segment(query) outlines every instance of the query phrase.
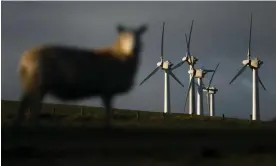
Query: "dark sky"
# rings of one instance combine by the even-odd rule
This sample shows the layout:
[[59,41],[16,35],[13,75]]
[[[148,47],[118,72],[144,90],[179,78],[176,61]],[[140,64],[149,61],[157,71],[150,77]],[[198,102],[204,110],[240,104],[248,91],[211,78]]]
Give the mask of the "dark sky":
[[[149,23],[149,30],[144,37],[145,47],[141,59],[141,65],[136,80],[137,84],[154,68],[159,60],[162,21],[166,21],[164,50],[165,58],[176,64],[185,54],[186,49],[185,40],[185,32],[188,32],[192,20],[195,19],[191,47],[192,54],[199,58],[198,67],[201,63],[207,68],[214,68],[217,63],[222,62],[213,81],[219,90],[216,96],[216,111],[220,116],[223,112],[226,116],[239,117],[248,117],[251,112],[252,93],[251,92],[252,73],[249,69],[231,85],[228,84],[241,66],[241,61],[246,57],[249,33],[250,12],[253,12],[252,46],[252,57],[259,56],[264,63],[259,72],[262,80],[268,90],[266,92],[260,88],[260,98],[261,118],[266,120],[276,116],[276,91],[273,87],[276,82],[275,66],[276,58],[276,2],[91,2],[40,2],[2,2],[2,88],[2,99],[19,100],[20,90],[17,70],[19,58],[25,50],[36,45],[49,43],[54,44],[73,45],[85,48],[95,48],[111,44],[116,36],[115,25],[122,23],[133,26],[137,26],[143,23]],[[162,111],[163,107],[164,77],[163,72],[159,71],[142,86],[135,86],[132,92],[117,98],[115,102],[115,107],[121,108],[147,110]],[[172,112],[183,112],[185,95],[188,84],[187,64],[174,71],[177,77],[185,84],[185,88],[180,87],[175,81],[171,80]],[[94,98],[80,102],[75,102],[72,104],[100,105],[100,100]],[[47,97],[45,102],[56,102],[58,101]],[[206,84],[211,74],[208,74],[205,80]]]

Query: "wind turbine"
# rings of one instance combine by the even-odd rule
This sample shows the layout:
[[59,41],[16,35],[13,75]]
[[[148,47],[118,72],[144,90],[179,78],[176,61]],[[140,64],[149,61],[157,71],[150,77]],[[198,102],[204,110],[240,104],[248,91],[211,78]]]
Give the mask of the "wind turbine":
[[163,58],[163,50],[164,36],[164,32],[165,22],[163,22],[162,36],[161,45],[161,61],[157,63],[157,67],[139,84],[141,85],[145,82],[152,76],[160,69],[162,69],[163,70],[165,74],[164,87],[164,113],[171,113],[170,108],[170,84],[169,75],[173,77],[183,88],[184,86],[179,80],[172,72],[171,66],[172,68],[173,64],[172,63],[168,61],[164,61]]
[[247,59],[243,60],[242,62],[243,66],[234,77],[230,82],[229,84],[233,83],[236,78],[242,74],[245,70],[247,66],[250,67],[253,73],[252,78],[252,120],[260,120],[260,116],[259,99],[259,84],[258,84],[259,82],[265,91],[266,89],[260,78],[258,74],[258,71],[261,66],[263,63],[263,61],[262,61],[257,57],[253,59],[251,59],[251,42],[252,24],[252,14],[251,12],[250,30],[249,37],[249,41],[248,50]]
[[[188,38],[186,32],[185,35],[186,43],[187,47],[186,56],[182,58],[181,62],[180,62],[171,69],[173,70],[179,67],[186,62],[187,62],[189,66],[189,70],[188,72],[190,76],[189,88],[188,89],[187,95],[189,95],[189,114],[194,114],[195,106],[195,96],[194,79],[194,73],[196,72],[194,68],[194,66],[198,60],[195,56],[191,56],[190,50],[191,32],[192,34],[193,24],[194,20],[192,20],[192,22],[190,30],[189,39]],[[184,111],[185,111],[186,103],[188,101],[185,101]]]
[[203,87],[204,89],[203,79],[207,73],[212,72],[216,71],[215,70],[211,70],[205,69],[202,65],[201,68],[197,69],[196,70],[195,78],[197,78],[197,83],[196,85],[198,86],[197,91],[197,115],[203,115]]
[[210,116],[215,116],[215,95],[218,90],[215,86],[211,86],[211,84],[213,80],[215,74],[220,63],[218,63],[215,69],[214,71],[213,69],[213,73],[210,80],[209,81],[208,87],[204,86],[204,85],[202,86],[198,85],[199,89],[201,89],[201,88],[206,92],[207,98],[207,103],[208,109]]

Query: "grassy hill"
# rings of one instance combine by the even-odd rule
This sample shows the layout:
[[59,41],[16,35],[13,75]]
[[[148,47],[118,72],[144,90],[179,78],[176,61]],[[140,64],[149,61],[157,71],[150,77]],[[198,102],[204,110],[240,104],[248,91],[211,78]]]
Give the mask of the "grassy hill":
[[[219,117],[199,116],[195,115],[191,116],[187,114],[174,113],[170,115],[166,115],[162,113],[158,112],[151,112],[147,111],[133,110],[114,109],[114,124],[126,127],[130,126],[134,127],[135,126],[151,127],[153,126],[163,128],[233,128],[231,127],[237,128],[275,127],[263,122],[257,122],[253,123],[249,120],[245,119],[225,118]],[[103,108],[99,107],[94,107],[74,105],[52,104],[44,104],[41,113],[41,117],[42,121],[53,121],[63,123],[71,123],[80,122],[89,124],[90,123],[96,124],[103,120],[105,113]],[[1,106],[2,108],[2,125],[8,124],[12,120],[19,105],[19,102],[15,101],[10,101],[2,100]],[[26,116],[31,115],[27,113]]]
[[248,120],[216,117],[198,116],[191,116],[184,114],[174,114],[165,116],[161,113],[132,110],[121,110],[115,109],[114,118],[114,124],[115,128],[111,131],[107,131],[102,128],[104,115],[103,109],[96,107],[87,107],[56,104],[44,104],[41,114],[42,126],[35,128],[28,126],[28,122],[19,132],[15,134],[10,126],[10,123],[18,106],[18,101],[2,101],[1,105],[2,137],[2,164],[5,165],[68,165],[168,165],[246,165],[246,164],[263,166],[276,164],[276,135],[275,124],[266,122],[259,122],[253,123]]

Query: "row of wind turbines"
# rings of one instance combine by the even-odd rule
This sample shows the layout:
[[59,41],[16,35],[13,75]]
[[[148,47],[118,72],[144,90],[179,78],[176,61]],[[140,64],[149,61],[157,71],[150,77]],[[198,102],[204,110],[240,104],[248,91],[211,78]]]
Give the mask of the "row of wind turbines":
[[[191,34],[192,34],[194,20],[193,19],[190,28],[189,37],[185,32],[186,46],[186,54],[178,64],[174,65],[169,61],[165,61],[164,58],[163,52],[164,34],[165,22],[163,22],[162,34],[161,45],[161,60],[157,63],[157,67],[139,84],[141,85],[147,81],[151,77],[160,69],[164,71],[165,76],[164,83],[164,113],[171,114],[170,99],[170,76],[174,78],[183,88],[184,86],[181,82],[173,73],[173,71],[181,66],[186,62],[188,64],[189,82],[187,94],[185,100],[184,108],[184,112],[186,112],[186,104],[189,97],[189,114],[191,115],[196,113],[198,115],[203,115],[203,92],[207,93],[206,94],[209,116],[215,116],[215,95],[218,90],[215,86],[212,86],[212,82],[215,74],[218,68],[220,63],[216,65],[215,69],[204,69],[203,67],[195,68],[195,65],[198,60],[198,58],[192,55],[190,51]],[[253,74],[252,81],[252,120],[260,120],[259,94],[259,82],[265,91],[266,89],[260,78],[258,74],[258,70],[264,62],[257,57],[251,60],[251,45],[252,23],[252,12],[251,14],[250,24],[249,43],[248,48],[247,59],[242,61],[243,66],[233,78],[229,84],[233,83],[245,70],[248,66],[252,70]],[[207,87],[203,82],[204,77],[208,73],[212,73],[212,74]],[[195,87],[197,87],[197,106],[195,103]],[[196,107],[196,112],[194,111]],[[197,82],[194,80],[197,79]]]

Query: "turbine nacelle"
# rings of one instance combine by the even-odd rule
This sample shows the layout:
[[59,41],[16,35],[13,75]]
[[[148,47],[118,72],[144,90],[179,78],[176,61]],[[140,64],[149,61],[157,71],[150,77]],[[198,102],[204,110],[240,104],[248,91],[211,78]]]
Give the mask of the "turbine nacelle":
[[257,56],[255,59],[251,60],[251,66],[250,64],[251,67],[256,69],[260,68],[263,63],[263,61],[261,61]]
[[196,69],[196,72],[195,77],[198,78],[204,78],[205,75],[210,72],[214,72],[214,70],[200,69]]
[[209,93],[210,94],[217,94],[215,93],[219,90],[213,86],[210,87],[205,89],[204,90],[204,91]]
[[248,60],[243,60],[242,63],[243,65],[247,65],[252,68],[256,69],[260,68],[263,63],[264,62],[258,59],[260,58],[256,57],[255,59],[250,59],[252,60],[246,59]]
[[157,66],[163,68],[161,69],[166,69],[164,70],[171,68],[171,67],[173,64],[169,61],[162,61],[164,62],[161,61],[157,63]]
[[163,62],[162,70],[163,69],[167,69],[171,68],[172,64],[173,65],[170,61],[167,61]]
[[200,69],[196,69],[195,78],[203,78],[205,76],[206,72],[203,71],[205,70]]

